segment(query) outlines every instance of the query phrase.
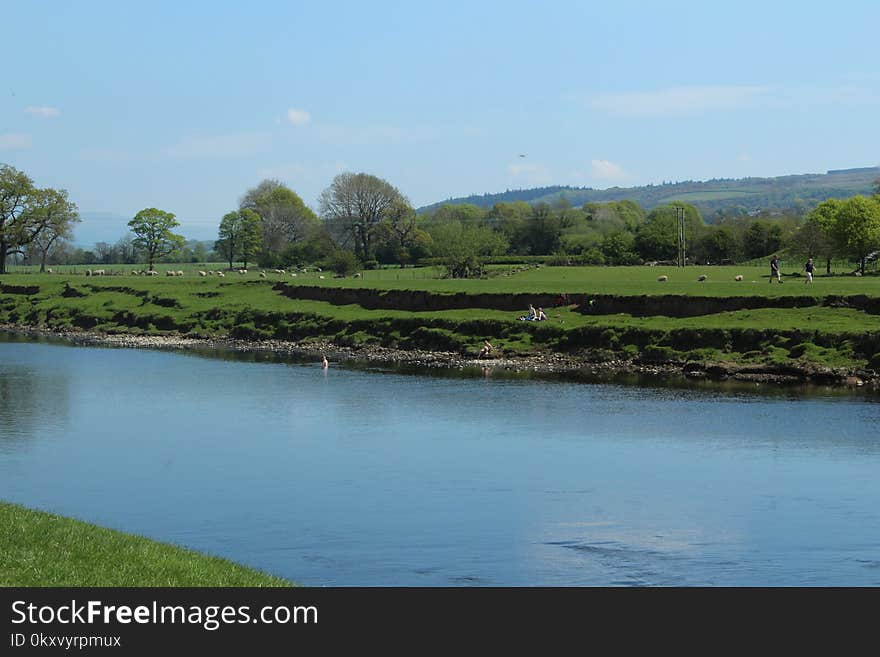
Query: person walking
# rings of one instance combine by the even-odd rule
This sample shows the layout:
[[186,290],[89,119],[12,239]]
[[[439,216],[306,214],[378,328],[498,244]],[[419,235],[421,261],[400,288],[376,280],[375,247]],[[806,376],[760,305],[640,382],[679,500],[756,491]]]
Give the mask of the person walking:
[[771,285],[775,277],[780,284],[783,282],[781,278],[781,273],[779,267],[779,261],[777,255],[774,255],[770,261],[770,267],[771,271],[770,280]]
[[806,276],[805,284],[813,282],[813,274],[815,266],[814,267],[813,259],[809,258],[804,267],[804,269]]

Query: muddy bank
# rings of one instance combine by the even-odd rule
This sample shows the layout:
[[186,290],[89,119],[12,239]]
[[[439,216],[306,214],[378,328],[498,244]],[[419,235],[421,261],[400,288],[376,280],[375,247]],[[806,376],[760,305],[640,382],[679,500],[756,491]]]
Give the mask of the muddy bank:
[[177,336],[146,336],[102,333],[90,331],[60,331],[0,324],[0,332],[19,336],[60,340],[77,345],[168,350],[193,350],[203,352],[254,354],[268,354],[301,362],[319,362],[325,354],[332,364],[357,367],[391,368],[411,372],[437,370],[458,371],[486,375],[494,372],[596,382],[628,380],[632,382],[709,381],[767,384],[775,386],[794,385],[814,385],[848,387],[866,387],[880,391],[880,377],[873,370],[834,368],[811,365],[741,365],[736,363],[681,361],[653,362],[639,358],[599,360],[590,352],[571,354],[549,352],[525,356],[499,354],[484,358],[448,351],[394,349],[377,345],[347,346],[324,340],[309,339],[300,341],[270,340],[212,339]]
[[381,290],[365,288],[338,288],[290,284],[278,282],[272,288],[288,298],[321,301],[339,305],[358,305],[369,310],[391,309],[415,312],[453,310],[480,308],[522,313],[531,304],[537,307],[575,306],[577,311],[592,315],[627,314],[639,317],[655,316],[690,317],[745,310],[769,308],[801,308],[817,306],[844,307],[852,308],[872,314],[880,314],[880,299],[863,295],[793,296],[770,297],[757,295],[753,296],[711,297],[683,295],[649,295],[627,296],[596,294],[577,294],[518,293],[512,294],[482,293],[438,293],[416,290]]

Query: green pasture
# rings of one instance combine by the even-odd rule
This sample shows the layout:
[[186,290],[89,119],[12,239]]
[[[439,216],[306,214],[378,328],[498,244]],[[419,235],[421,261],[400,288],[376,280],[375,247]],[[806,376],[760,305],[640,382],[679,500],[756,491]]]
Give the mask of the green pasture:
[[0,502],[0,586],[35,587],[57,586],[68,587],[160,587],[164,586],[227,587],[280,587],[293,586],[291,582],[222,559],[55,515]]
[[[161,265],[158,277],[131,276],[132,266],[107,268],[108,276],[87,278],[93,282],[126,280],[126,285],[144,282],[152,289],[181,289],[193,285],[210,286],[222,282],[263,280],[332,287],[423,290],[440,293],[568,293],[609,294],[626,296],[676,294],[681,295],[723,297],[730,296],[798,296],[809,294],[818,296],[863,294],[880,297],[880,275],[855,276],[840,274],[828,276],[817,274],[812,285],[805,285],[801,270],[803,265],[799,260],[794,263],[782,261],[783,284],[770,283],[769,266],[690,266],[683,268],[663,266],[597,267],[581,267],[495,265],[487,268],[488,277],[480,279],[443,279],[443,267],[393,268],[361,271],[357,277],[337,278],[331,273],[314,271],[277,273],[265,269],[266,279],[261,278],[259,269],[249,268],[246,275],[226,271],[224,280],[215,276],[201,277],[197,273],[204,265]],[[11,283],[22,276],[28,281],[86,280],[84,268],[78,267],[73,271],[62,271],[51,274],[13,273],[0,279]],[[165,277],[165,269],[185,272],[183,277]],[[658,277],[667,275],[668,281],[658,282]],[[741,282],[734,281],[737,275],[744,276]],[[697,280],[704,274],[707,280]]]
[[[293,286],[299,279],[273,274],[264,279],[257,274],[199,277],[86,276],[70,274],[20,274],[1,277],[7,292],[0,292],[0,323],[45,327],[58,330],[82,329],[115,333],[253,339],[325,339],[341,344],[380,344],[384,346],[474,352],[485,338],[491,340],[500,353],[519,354],[541,351],[565,351],[598,347],[631,355],[673,347],[682,354],[709,347],[703,358],[765,361],[808,360],[818,363],[859,366],[880,361],[880,316],[852,308],[823,306],[825,295],[878,295],[879,277],[818,277],[813,285],[805,285],[802,278],[789,276],[784,284],[770,283],[762,269],[729,267],[701,268],[624,267],[620,268],[540,267],[480,280],[413,279],[397,281],[396,270],[377,270],[377,279],[306,278],[304,285],[373,287],[379,289],[409,288],[436,292],[509,293],[536,292],[599,293],[637,297],[648,293],[711,296],[813,296],[816,304],[807,307],[746,309],[684,318],[663,316],[640,317],[629,314],[584,314],[575,306],[547,308],[548,322],[519,322],[526,309],[513,312],[476,307],[462,309],[419,312],[390,308],[368,309],[356,304],[337,305],[324,301],[293,299],[272,288],[279,279]],[[695,275],[709,270],[707,281],[698,282]],[[670,281],[660,284],[655,278],[663,272]],[[746,277],[742,283],[731,280],[739,272]]]

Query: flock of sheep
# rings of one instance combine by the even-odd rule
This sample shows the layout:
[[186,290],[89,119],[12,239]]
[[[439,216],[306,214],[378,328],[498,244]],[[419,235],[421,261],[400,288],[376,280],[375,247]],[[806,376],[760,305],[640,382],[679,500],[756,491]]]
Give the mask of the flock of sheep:
[[[657,278],[657,282],[665,282],[669,280],[669,277],[666,275],[662,275]],[[707,275],[700,275],[697,279],[698,282],[702,282],[708,279]],[[738,275],[734,277],[735,281],[739,282],[743,281],[743,275]]]
[[[210,270],[206,271],[200,270],[196,272],[200,277],[216,276],[224,279],[226,275],[223,271],[217,270]],[[156,276],[160,275],[158,271],[154,270],[131,270],[129,275],[136,276]],[[281,275],[285,275],[289,272],[283,269],[267,270],[259,271],[259,278],[268,278],[269,273]],[[104,276],[109,275],[105,269],[87,269],[84,273],[85,276]],[[179,277],[185,275],[184,271],[180,270],[165,270],[165,277]],[[247,269],[242,268],[232,271],[236,271],[241,275],[249,274]],[[48,268],[45,272],[50,274],[54,273],[52,268]],[[290,272],[291,277],[297,277],[298,272]],[[308,273],[308,269],[301,269],[298,273]],[[316,268],[315,272],[321,272],[321,268]],[[323,274],[318,277],[324,279]]]

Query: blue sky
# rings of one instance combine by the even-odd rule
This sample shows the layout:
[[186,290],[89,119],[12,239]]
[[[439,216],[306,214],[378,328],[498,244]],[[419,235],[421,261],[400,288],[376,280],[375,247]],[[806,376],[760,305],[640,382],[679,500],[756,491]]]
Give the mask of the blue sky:
[[320,193],[340,171],[362,171],[386,178],[418,206],[461,195],[556,184],[603,188],[673,180],[782,175],[879,164],[880,69],[876,50],[880,3],[847,1],[818,5],[800,2],[540,2],[334,2],[33,2],[6,3],[0,84],[0,161],[26,171],[38,185],[65,188],[86,216],[107,213],[78,227],[76,241],[116,240],[126,232],[124,221],[146,206],[176,213],[187,238],[214,239],[218,222],[247,189],[268,177],[281,179],[314,208]]

